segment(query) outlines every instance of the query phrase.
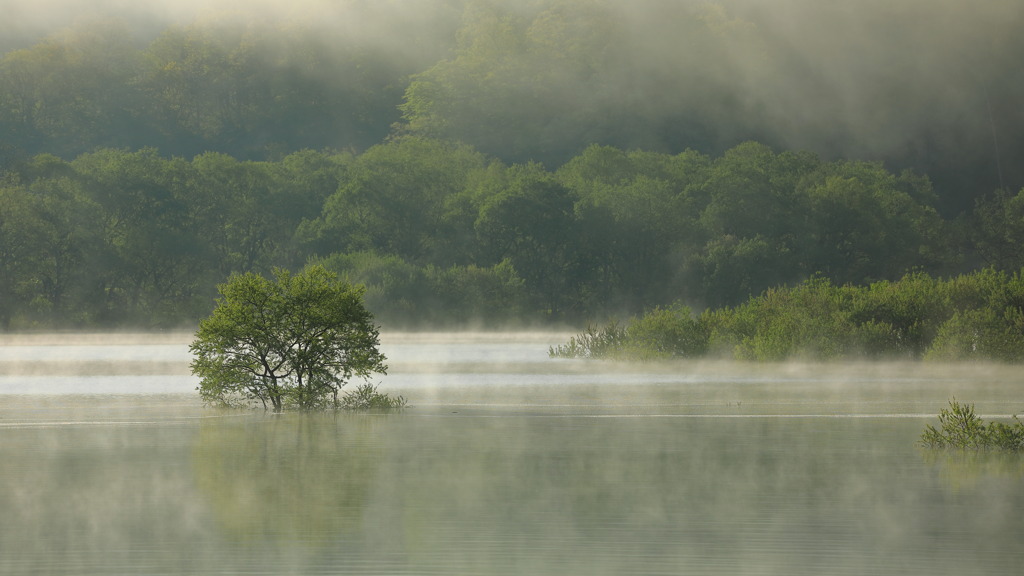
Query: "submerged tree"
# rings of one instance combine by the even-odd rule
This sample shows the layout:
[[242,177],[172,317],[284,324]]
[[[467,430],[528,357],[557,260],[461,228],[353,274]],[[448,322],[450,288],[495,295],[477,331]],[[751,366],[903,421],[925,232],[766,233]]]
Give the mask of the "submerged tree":
[[379,332],[372,322],[373,316],[363,305],[363,289],[338,280],[336,276],[318,265],[295,275],[281,268],[274,271],[274,281],[253,273],[231,276],[227,283],[219,286],[221,297],[212,315],[202,321],[190,349],[195,357],[191,366],[193,374],[203,378],[198,389],[205,402],[226,405],[262,405],[278,412],[288,405],[302,410],[343,406],[338,392],[354,375],[366,379],[373,373],[386,373],[385,357],[379,350]]

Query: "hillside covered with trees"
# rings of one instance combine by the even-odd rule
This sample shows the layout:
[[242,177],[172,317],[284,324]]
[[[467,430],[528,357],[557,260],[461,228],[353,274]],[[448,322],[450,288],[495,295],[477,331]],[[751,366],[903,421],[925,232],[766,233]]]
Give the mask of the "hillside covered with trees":
[[241,13],[216,3],[206,11],[163,13],[103,3],[67,22],[22,6],[4,24],[0,60],[0,329],[190,326],[212,309],[217,285],[233,273],[296,269],[314,261],[368,287],[367,306],[388,326],[572,323],[620,317],[679,301],[693,309],[737,304],[768,289],[822,276],[839,286],[899,279],[910,270],[945,277],[984,267],[1015,272],[1024,267],[1024,166],[1014,161],[1024,153],[1024,78],[1014,56],[1021,53],[1024,6],[1006,0],[968,9],[951,0],[827,5],[815,1],[627,2],[608,0],[427,0],[301,2],[284,12],[258,1]]

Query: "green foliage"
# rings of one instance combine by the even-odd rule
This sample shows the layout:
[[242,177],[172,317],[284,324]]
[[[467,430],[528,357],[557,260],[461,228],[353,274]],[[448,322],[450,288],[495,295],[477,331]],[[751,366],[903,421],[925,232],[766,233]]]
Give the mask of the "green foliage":
[[811,216],[807,233],[809,263],[813,269],[838,283],[861,282],[865,279],[893,278],[916,266],[934,267],[942,263],[933,260],[937,255],[942,258],[943,245],[938,234],[943,228],[941,218],[932,206],[918,200],[903,190],[901,179],[887,171],[878,163],[854,162],[835,162],[822,167],[803,180],[798,188],[801,201]]
[[652,303],[670,301],[679,296],[677,286],[687,264],[687,256],[698,252],[700,231],[698,223],[701,202],[698,189],[712,161],[705,156],[691,150],[675,156],[641,151],[627,152],[595,144],[557,170],[556,177],[575,195],[576,244],[574,257],[578,263],[575,269],[581,282],[585,283],[587,299],[579,304],[589,311],[599,312],[609,302],[621,302],[627,310],[638,310]]
[[[509,167],[486,162],[470,149],[417,139],[403,139],[356,158],[303,151],[276,163],[238,161],[224,154],[206,153],[190,161],[161,159],[153,149],[134,152],[103,150],[67,163],[43,156],[19,168],[16,180],[40,191],[57,211],[84,200],[100,228],[67,218],[56,227],[38,226],[25,237],[38,247],[63,233],[93,239],[70,246],[82,254],[57,270],[82,274],[81,287],[93,285],[106,296],[95,298],[84,320],[117,322],[146,318],[155,323],[183,322],[203,314],[215,278],[234,271],[263,271],[304,261],[310,251],[347,255],[360,246],[377,246],[377,254],[393,254],[415,269],[404,290],[385,289],[381,298],[402,317],[404,304],[433,293],[448,309],[435,315],[447,318],[459,305],[438,286],[485,282],[475,289],[496,296],[477,298],[475,308],[492,312],[500,291],[508,304],[496,317],[535,312],[554,319],[634,309],[678,297],[715,304],[734,304],[771,286],[781,285],[813,257],[788,229],[775,236],[715,236],[709,179],[709,161],[695,154],[672,156],[594,148],[553,175],[537,165]],[[714,164],[718,177],[732,169],[751,172],[751,161],[773,187],[798,180],[816,160],[748,145]],[[30,213],[13,210],[6,226],[27,226]],[[870,262],[880,271],[894,267],[881,251]],[[794,188],[779,206],[801,209]],[[55,318],[70,301],[48,298]],[[428,306],[417,304],[421,321]]]
[[1017,269],[1024,268],[1024,255],[1020,249],[1024,242],[1024,189],[1013,195],[1005,190],[997,190],[993,195],[977,200],[969,230],[978,253],[984,263],[999,269]]
[[[386,43],[359,42],[350,34],[322,34],[324,22],[305,17],[269,18],[251,12],[231,14],[218,10],[190,22],[155,29],[150,20],[136,30],[124,21],[124,14],[90,18],[35,45],[2,54],[0,61],[0,126],[7,142],[28,153],[52,152],[69,158],[96,148],[156,146],[187,157],[213,150],[248,159],[278,157],[292,150],[330,146],[366,149],[384,139],[398,119],[406,77],[433,64],[453,42],[453,31],[458,15],[440,5],[419,15],[415,34],[402,34]],[[371,11],[349,6],[345,18],[360,19],[371,28],[382,25]],[[396,27],[396,18],[384,26]]]
[[949,297],[957,310],[938,326],[937,335],[926,353],[927,358],[937,360],[983,360],[988,359],[1009,362],[1018,362],[1024,359],[1024,271],[1010,276],[1004,273],[989,269],[972,275],[962,276],[948,283]]
[[25,184],[12,180],[6,182],[0,177],[0,328],[10,327],[45,328],[55,326],[88,324],[97,320],[95,302],[102,300],[102,294],[90,280],[89,266],[98,267],[97,254],[102,251],[102,235],[94,225],[102,211],[64,171],[65,165],[52,157],[41,160],[34,168],[47,172],[47,176]]
[[1024,424],[1014,416],[1014,424],[995,422],[986,425],[980,417],[976,415],[973,404],[959,403],[954,398],[949,401],[949,409],[942,409],[939,415],[940,429],[928,424],[920,440],[923,445],[930,448],[970,448],[974,449],[985,448],[1014,451],[1024,450]]
[[392,322],[403,317],[409,317],[416,314],[421,303],[420,299],[429,291],[424,271],[420,268],[395,255],[383,255],[370,251],[363,251],[346,254],[336,254],[327,258],[311,260],[315,264],[323,266],[351,284],[363,285],[366,289],[364,300],[368,309],[384,322]]
[[[418,0],[413,8],[400,2],[344,2],[344,9],[271,11],[209,10],[193,20],[169,24],[140,12],[100,6],[93,18],[77,19],[71,6],[64,20],[78,23],[38,41],[39,32],[16,15],[0,23],[0,148],[2,156],[53,153],[68,158],[102,147],[134,149],[150,145],[187,158],[212,150],[244,159],[277,159],[294,149],[329,147],[364,151],[396,133],[463,142],[507,162],[537,161],[556,167],[592,143],[675,154],[690,148],[718,154],[749,138],[814,150],[828,157],[873,157],[891,166],[915,166],[930,173],[948,206],[961,210],[996,187],[1019,187],[1021,168],[1002,159],[1019,156],[1022,144],[1015,104],[1022,80],[1012,74],[1022,41],[1016,31],[1021,9],[999,1],[939,19],[926,1],[910,1],[895,7],[881,0],[863,0],[854,7],[793,0],[772,11],[746,1],[666,2],[631,8],[618,0]],[[733,173],[720,180],[717,225],[729,227],[727,197],[735,198],[741,226],[773,227],[771,219],[750,223],[749,209],[769,204],[779,183]],[[889,215],[857,203],[857,184],[839,173],[833,182],[817,180],[822,204],[846,204],[855,211],[851,224],[900,219],[910,214],[895,193]],[[969,78],[990,88],[975,102],[957,91],[939,90],[938,79]],[[919,82],[908,82],[902,57],[907,43],[935,56],[915,67]],[[895,189],[926,205],[935,201],[919,180],[898,182]],[[819,231],[840,243],[822,250],[840,250],[850,228]],[[778,26],[797,17],[813,23],[794,32]],[[843,268],[820,270],[842,283]],[[958,134],[960,138],[938,139],[933,134]],[[836,93],[848,104],[840,113]],[[870,240],[860,253],[874,251]]]
[[450,202],[468,186],[469,179],[487,166],[484,157],[470,147],[424,138],[407,137],[395,139],[367,150],[352,162],[343,181],[322,205],[322,215],[305,226],[308,249],[325,256],[333,252],[351,252],[367,250],[396,255],[417,263],[448,259],[462,247],[457,245],[472,230],[450,213]]
[[[552,351],[552,355],[638,358],[713,355],[760,361],[778,361],[790,359],[825,360],[844,358],[883,358],[898,359],[1018,361],[1024,359],[1024,282],[1020,273],[1013,276],[989,270],[942,281],[921,273],[908,274],[896,282],[883,281],[860,287],[851,285],[837,286],[824,278],[813,278],[796,287],[772,289],[737,306],[705,310],[698,318],[692,318],[688,308],[654,309],[617,331],[618,339],[598,338],[605,333],[591,331]],[[598,355],[588,351],[588,342],[605,343]]]
[[[108,326],[175,327],[192,324],[210,310],[217,282],[231,274],[296,268],[313,259],[360,260],[365,252],[386,260],[391,279],[368,283],[367,303],[390,324],[422,325],[428,322],[585,322],[591,318],[624,317],[677,301],[716,308],[743,305],[749,299],[820,274],[836,285],[870,285],[878,292],[861,297],[842,319],[768,313],[774,324],[757,321],[757,311],[789,307],[784,298],[737,314],[738,331],[708,324],[710,350],[759,358],[850,354],[920,356],[936,341],[933,357],[1019,358],[1018,304],[989,301],[990,292],[974,287],[927,289],[923,301],[893,285],[911,269],[942,276],[983,264],[1010,273],[1021,269],[1023,195],[1020,168],[1005,161],[1024,148],[1011,111],[1016,100],[993,87],[978,106],[965,106],[958,91],[929,89],[882,62],[875,66],[829,59],[825,69],[814,54],[884,55],[902,49],[901,25],[920,21],[922,1],[896,7],[874,0],[848,8],[813,6],[827,34],[771,34],[777,14],[740,3],[667,2],[637,10],[613,0],[421,0],[413,10],[399,2],[345,2],[344,27],[323,11],[272,18],[219,11],[168,27],[97,17],[22,47],[10,34],[0,61],[0,327],[11,329]],[[1004,87],[1012,56],[965,58],[963,42],[984,29],[985,42],[1011,48],[1022,43],[1011,18],[988,7],[970,13],[991,23],[964,34],[958,18],[932,23],[948,33],[915,38],[931,55],[925,76],[997,78]],[[850,96],[858,122],[838,122],[827,79],[840,77],[871,90]],[[813,152],[776,150],[764,143],[786,142]],[[827,309],[824,291],[800,294]],[[944,143],[930,136],[943,131],[964,136]],[[928,174],[888,170],[887,166],[918,166]],[[946,113],[944,106],[992,116]],[[823,160],[847,156],[878,161]],[[956,298],[984,300],[965,307]]]
[[590,326],[583,332],[571,338],[566,344],[549,348],[549,356],[564,358],[605,358],[635,360],[652,360],[703,355],[707,350],[708,336],[701,319],[693,317],[689,307],[676,305],[669,308],[657,308],[638,318],[634,318],[626,327],[620,327],[618,323],[613,321],[600,328]]
[[689,307],[677,305],[669,308],[656,308],[633,320],[626,329],[623,353],[627,358],[650,359],[657,359],[679,357],[697,357],[706,353],[708,345],[708,334],[704,322],[699,318],[694,318]]
[[794,272],[792,264],[793,258],[788,248],[759,235],[751,238],[740,238],[730,234],[709,240],[694,258],[701,284],[694,292],[711,306],[718,306],[739,303],[771,287],[785,285],[788,279]]
[[[732,349],[736,357],[761,360],[779,360],[796,357],[823,359],[846,357],[955,359],[972,358],[1011,361],[1020,357],[1023,342],[1014,339],[1016,310],[992,299],[996,293],[1012,289],[1018,281],[989,271],[941,281],[920,273],[910,274],[895,282],[881,281],[864,287],[836,286],[823,279],[812,280],[792,289],[772,290],[735,308],[705,312],[712,334],[710,348],[721,353]],[[994,314],[1001,320],[990,322],[989,333],[997,333],[996,344],[980,347],[964,342],[963,318],[993,318]],[[968,305],[963,294],[965,285],[987,284],[991,292]]]
[[549,356],[565,358],[606,358],[618,353],[626,339],[626,329],[619,326],[617,322],[611,322],[600,328],[589,325],[584,332],[570,338],[567,344],[549,347]]
[[335,272],[346,281],[366,286],[365,302],[367,306],[384,325],[400,327],[470,327],[480,323],[510,325],[528,320],[532,316],[524,283],[507,259],[489,268],[455,265],[445,268],[429,265],[421,268],[395,255],[386,256],[371,252],[357,252],[349,254],[336,254],[327,258],[311,260]]
[[[602,57],[616,37],[610,9],[597,3],[562,2],[515,6],[499,3],[467,2],[454,54],[413,76],[401,106],[405,129],[416,134],[471,143],[475,148],[511,161],[551,160],[571,148],[566,140],[586,130],[580,110],[592,108],[602,93],[594,84],[611,59]],[[591,95],[580,90],[591,87]]]
[[366,410],[385,411],[398,410],[407,407],[407,400],[401,395],[393,396],[377,391],[377,386],[364,382],[351,391],[345,393],[342,397],[340,403],[341,408],[349,410]]
[[[155,150],[98,150],[68,162],[44,154],[13,166],[0,181],[8,211],[0,223],[7,255],[2,323],[17,328],[69,325],[181,326],[208,314],[217,280],[235,272],[266,273],[275,267],[295,267],[310,261],[331,262],[333,270],[367,286],[367,305],[391,325],[561,322],[634,313],[680,300],[710,306],[737,306],[753,296],[824,270],[845,270],[841,277],[873,287],[848,313],[857,330],[823,347],[830,356],[860,348],[863,353],[920,355],[949,316],[945,292],[924,286],[909,290],[912,276],[891,284],[918,253],[928,273],[943,270],[949,248],[933,230],[942,228],[927,200],[927,182],[891,175],[872,163],[823,163],[811,154],[780,152],[749,142],[714,160],[693,151],[675,155],[592,146],[554,173],[537,164],[505,166],[463,145],[403,136],[359,155],[301,151],[274,162],[245,161],[210,151],[190,160],[162,158]],[[750,357],[769,358],[788,354],[791,347],[768,332],[732,334]],[[968,282],[951,289],[947,298],[987,302],[991,289]],[[1005,292],[1003,304],[991,303],[996,323],[1010,321],[1017,296]],[[1015,353],[1012,332],[985,349],[1008,357]],[[798,298],[816,300],[817,311],[828,303],[827,290],[804,288]],[[812,321],[798,323],[807,340],[833,331]],[[843,203],[820,203],[821,187],[835,184]],[[739,200],[772,217],[766,219],[734,211]],[[848,225],[853,206],[879,216]],[[785,306],[787,296],[760,302],[756,308]],[[719,350],[724,340],[711,336],[712,348]],[[843,250],[824,249],[833,241]]]
[[483,202],[474,225],[481,252],[482,262],[489,264],[508,260],[523,280],[531,298],[548,318],[559,319],[574,300],[573,278],[570,269],[574,261],[574,230],[573,201],[570,191],[537,164],[510,167],[507,183],[498,191]]
[[511,262],[506,259],[486,269],[475,265],[461,266],[455,265],[448,268],[428,267],[425,272],[431,296],[428,302],[423,303],[418,315],[427,324],[434,326],[473,326],[477,324],[513,326],[520,323],[526,323],[538,316],[530,306],[530,299],[524,280],[520,278]]
[[220,289],[221,297],[212,315],[202,320],[190,349],[193,355],[192,372],[202,379],[198,389],[205,402],[229,405],[261,405],[279,412],[288,406],[303,410],[342,406],[338,391],[354,376],[367,378],[373,373],[386,373],[385,357],[377,350],[379,337],[371,315],[362,304],[363,289],[341,282],[322,267],[313,266],[296,275],[282,269],[274,270],[274,282],[256,274],[233,275]]

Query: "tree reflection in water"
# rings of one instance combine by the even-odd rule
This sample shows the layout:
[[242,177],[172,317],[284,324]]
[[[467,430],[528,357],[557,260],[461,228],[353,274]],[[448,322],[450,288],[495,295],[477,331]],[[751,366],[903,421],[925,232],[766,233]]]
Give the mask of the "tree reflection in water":
[[325,543],[335,537],[361,533],[370,491],[383,455],[384,445],[370,441],[373,432],[385,417],[339,413],[305,414],[290,413],[274,416],[247,418],[226,425],[221,421],[202,426],[198,435],[193,455],[197,483],[228,538],[242,543],[269,539],[285,542]]

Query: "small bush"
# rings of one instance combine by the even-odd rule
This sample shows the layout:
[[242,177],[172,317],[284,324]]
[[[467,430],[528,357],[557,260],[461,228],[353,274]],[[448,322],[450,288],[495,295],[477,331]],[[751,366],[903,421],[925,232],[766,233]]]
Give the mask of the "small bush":
[[340,404],[343,409],[350,410],[378,410],[387,411],[401,409],[407,407],[407,401],[402,395],[392,396],[377,391],[377,386],[364,382],[352,391],[347,393],[342,396]]
[[549,348],[549,356],[564,358],[607,358],[620,349],[626,338],[626,332],[624,328],[619,327],[617,322],[611,321],[602,328],[588,326],[584,332],[570,338],[567,344]]
[[1024,424],[1014,416],[1015,424],[1008,424],[997,422],[986,425],[980,417],[976,415],[973,404],[959,403],[954,399],[949,401],[950,408],[941,410],[939,415],[940,429],[928,424],[920,440],[923,445],[930,448],[990,448],[1017,451],[1024,449]]

